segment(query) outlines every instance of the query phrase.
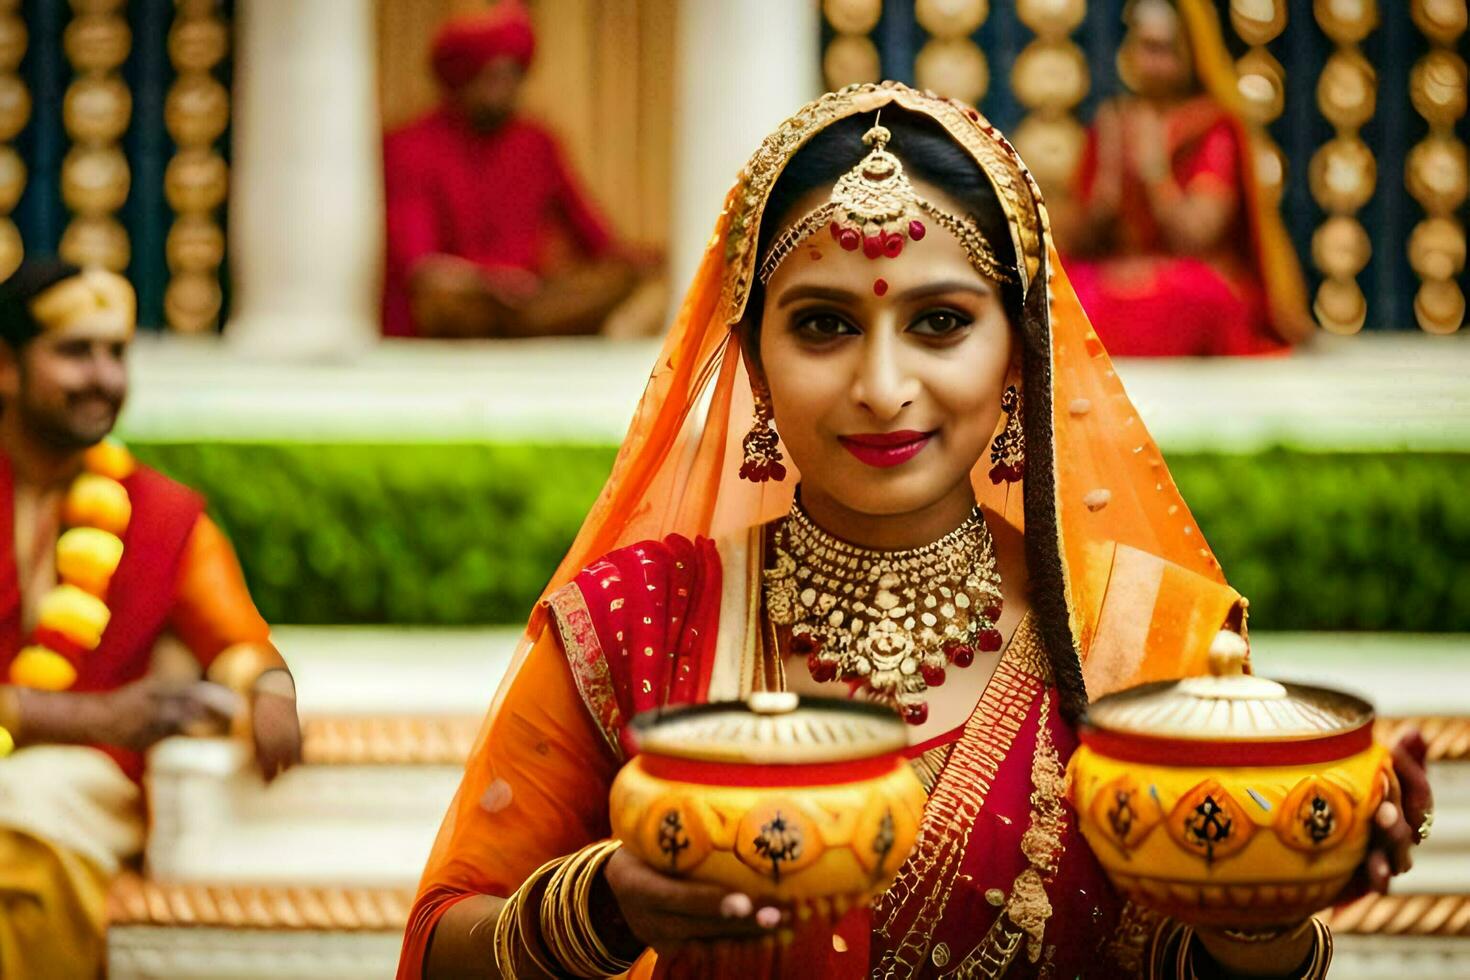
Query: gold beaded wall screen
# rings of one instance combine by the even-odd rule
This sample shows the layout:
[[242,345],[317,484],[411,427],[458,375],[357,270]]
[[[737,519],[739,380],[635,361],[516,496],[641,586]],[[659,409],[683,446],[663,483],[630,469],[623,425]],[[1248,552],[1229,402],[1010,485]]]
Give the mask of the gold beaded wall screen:
[[[1263,189],[1281,208],[1310,281],[1314,314],[1322,329],[1344,335],[1367,329],[1454,333],[1466,320],[1466,205],[1470,176],[1467,154],[1467,0],[1215,0],[1253,133],[1256,174]],[[823,74],[828,87],[892,77],[977,105],[1012,138],[1050,197],[1066,193],[1086,143],[1086,125],[1099,105],[1121,89],[1115,58],[1124,33],[1122,0],[823,0]]]
[[232,0],[0,0],[0,277],[9,275],[27,252],[56,255],[79,265],[99,265],[127,275],[138,290],[140,323],[184,333],[210,332],[220,323],[226,298],[223,208],[228,192],[227,131],[230,120],[229,61]]

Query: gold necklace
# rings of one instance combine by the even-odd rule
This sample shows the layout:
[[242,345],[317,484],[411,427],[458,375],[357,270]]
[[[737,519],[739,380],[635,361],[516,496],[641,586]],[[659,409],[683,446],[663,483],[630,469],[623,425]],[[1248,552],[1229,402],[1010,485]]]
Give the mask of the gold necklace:
[[946,666],[969,667],[976,651],[999,651],[1003,638],[996,627],[1003,604],[992,539],[978,507],[963,524],[930,545],[907,551],[878,551],[851,545],[818,528],[798,503],[776,528],[774,564],[763,573],[767,612],[774,624],[792,627],[792,652],[805,654],[810,675],[817,681],[843,680],[862,687],[870,698],[892,704],[910,724],[922,724],[929,714],[924,692],[944,682]]

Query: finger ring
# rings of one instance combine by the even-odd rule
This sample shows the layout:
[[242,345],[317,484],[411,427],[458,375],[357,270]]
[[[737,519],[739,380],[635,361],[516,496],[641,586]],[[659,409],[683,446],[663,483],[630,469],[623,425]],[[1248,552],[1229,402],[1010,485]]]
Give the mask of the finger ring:
[[1426,810],[1424,814],[1422,822],[1416,831],[1416,839],[1418,843],[1422,843],[1428,839],[1433,826],[1434,816],[1432,810]]

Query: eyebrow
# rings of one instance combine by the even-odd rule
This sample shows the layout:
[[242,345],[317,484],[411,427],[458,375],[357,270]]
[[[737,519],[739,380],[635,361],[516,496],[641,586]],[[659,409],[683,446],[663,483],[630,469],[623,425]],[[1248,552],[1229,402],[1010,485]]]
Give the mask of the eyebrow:
[[[815,299],[841,303],[850,303],[859,299],[858,294],[849,290],[817,284],[798,284],[783,292],[776,303],[780,309],[799,301]],[[906,301],[953,292],[965,292],[981,296],[992,295],[992,287],[962,280],[942,280],[912,287],[902,292],[893,294],[892,299]]]

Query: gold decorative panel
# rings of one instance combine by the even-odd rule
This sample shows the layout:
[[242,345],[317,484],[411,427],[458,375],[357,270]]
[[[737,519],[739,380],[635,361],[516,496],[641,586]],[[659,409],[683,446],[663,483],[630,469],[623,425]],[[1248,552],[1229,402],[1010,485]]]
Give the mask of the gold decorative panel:
[[1318,24],[1336,46],[1319,77],[1315,95],[1318,108],[1337,133],[1313,155],[1309,165],[1309,184],[1313,197],[1329,216],[1313,240],[1313,260],[1325,278],[1315,298],[1313,310],[1321,326],[1334,333],[1354,333],[1362,328],[1368,313],[1367,300],[1356,280],[1372,251],[1361,247],[1368,239],[1354,215],[1373,195],[1377,182],[1377,167],[1372,152],[1357,133],[1376,111],[1377,78],[1375,70],[1357,47],[1379,24],[1377,0],[1314,0],[1313,11]]
[[882,0],[823,0],[822,7],[823,15],[836,33],[824,52],[822,63],[824,82],[829,90],[836,90],[852,83],[878,81],[881,73],[881,63],[878,49],[869,35],[882,16]]
[[915,64],[915,80],[919,87],[972,104],[978,104],[989,89],[990,73],[988,59],[971,37],[989,17],[990,9],[987,0],[919,0],[915,7],[916,20],[931,37],[918,53]]
[[1466,252],[1465,227],[1456,215],[1466,199],[1470,170],[1465,143],[1459,140],[1453,126],[1466,112],[1467,65],[1452,48],[1466,31],[1466,0],[1411,0],[1411,18],[1433,46],[1415,65],[1410,75],[1410,97],[1415,110],[1428,122],[1430,133],[1408,153],[1405,166],[1405,186],[1427,214],[1411,234],[1407,254],[1420,283],[1413,307],[1418,326],[1431,333],[1443,334],[1458,331],[1465,321],[1466,299],[1458,280],[1464,269]]
[[1085,130],[1072,113],[1091,88],[1091,72],[1084,52],[1068,37],[1086,18],[1086,0],[1017,0],[1017,17],[1037,35],[1019,54],[1011,72],[1011,87],[1018,101],[1028,110],[1014,133],[1014,142],[1045,191],[1054,196],[1063,195],[1080,161],[1086,142]]
[[20,265],[24,252],[20,231],[10,216],[23,194],[27,177],[27,169],[20,155],[10,143],[24,128],[30,117],[31,101],[28,89],[18,73],[28,45],[28,31],[19,11],[21,0],[3,0],[0,4],[0,280],[7,277]]
[[129,235],[114,214],[126,203],[131,184],[131,168],[118,141],[126,131],[132,114],[132,95],[118,72],[131,50],[131,32],[126,21],[124,0],[72,0],[73,17],[63,33],[63,48],[76,74],[65,94],[62,110],[63,125],[73,144],[60,168],[62,199],[73,216],[61,238],[58,251],[63,259],[80,266],[100,266],[121,273],[132,259]]
[[224,238],[216,215],[228,192],[228,167],[214,145],[228,127],[230,112],[229,92],[211,73],[228,51],[228,33],[215,0],[179,0],[169,39],[168,52],[177,74],[165,101],[165,125],[178,148],[165,173],[165,195],[176,216],[165,245],[170,278],[164,297],[164,315],[170,329],[183,333],[202,333],[217,327],[223,300],[219,271],[224,255]]

